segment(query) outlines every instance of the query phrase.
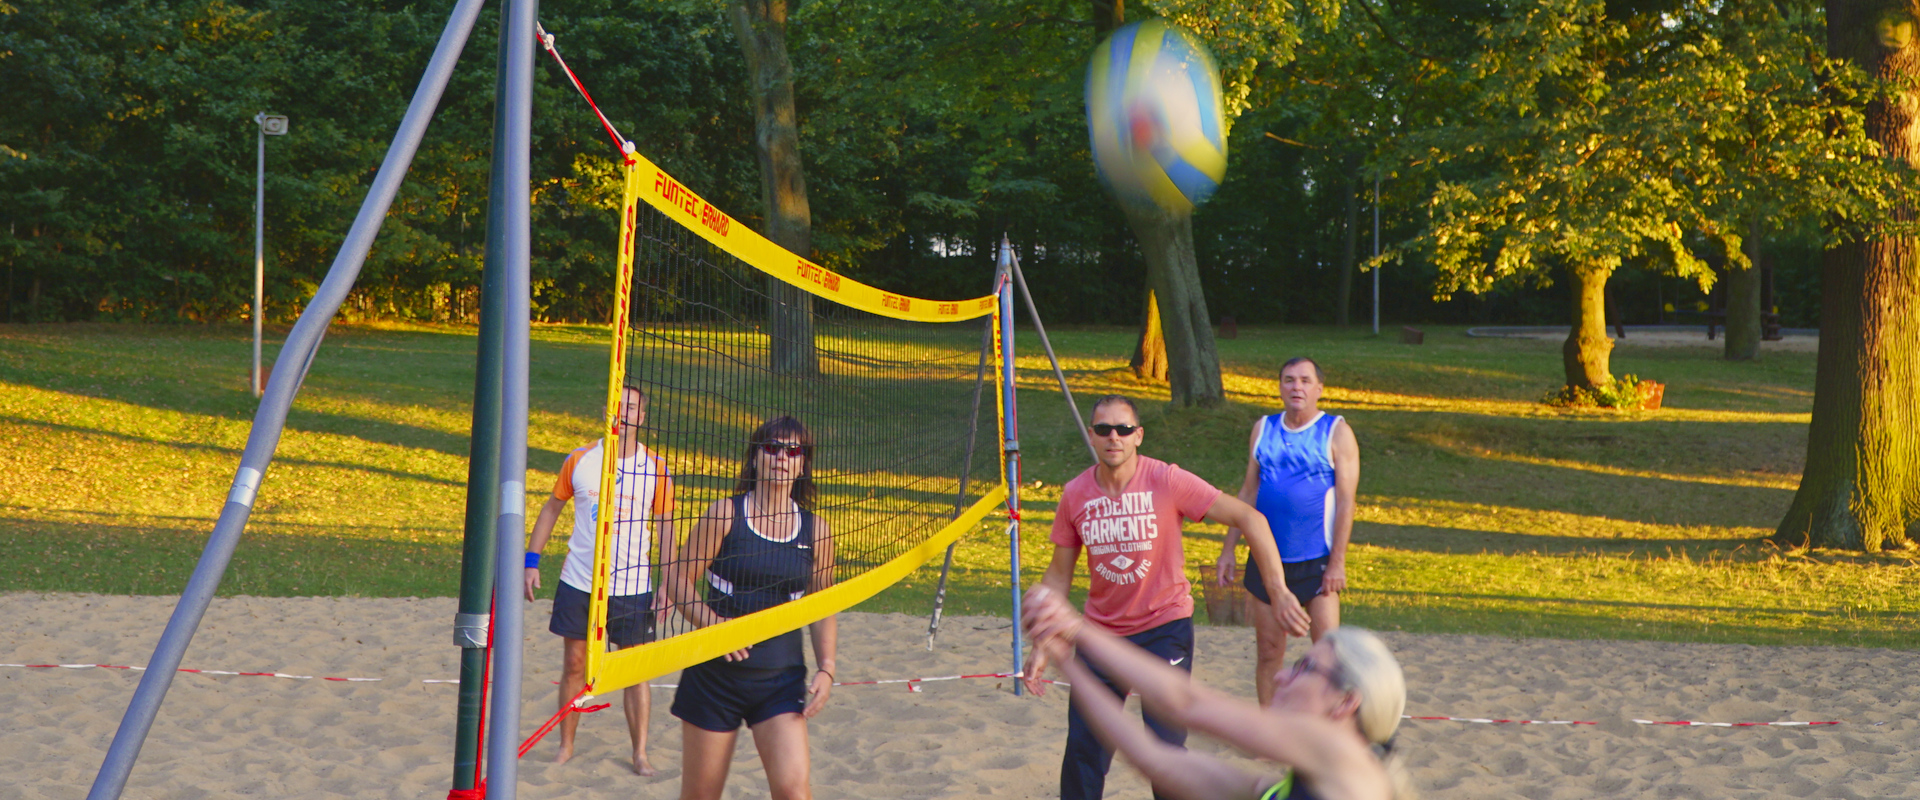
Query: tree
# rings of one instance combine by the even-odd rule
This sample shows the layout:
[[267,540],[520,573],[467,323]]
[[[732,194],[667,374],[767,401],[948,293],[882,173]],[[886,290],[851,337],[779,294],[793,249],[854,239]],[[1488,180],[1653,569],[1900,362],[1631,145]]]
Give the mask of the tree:
[[1425,162],[1439,179],[1429,202],[1429,222],[1413,243],[1429,250],[1442,275],[1435,294],[1442,300],[1459,291],[1482,292],[1507,279],[1549,284],[1559,275],[1573,282],[1570,333],[1562,349],[1566,385],[1592,389],[1613,383],[1605,318],[1605,286],[1612,272],[1639,258],[1677,275],[1710,284],[1714,273],[1687,247],[1684,230],[1701,230],[1737,254],[1741,237],[1708,215],[1692,189],[1688,168],[1699,155],[1691,112],[1699,81],[1686,67],[1698,59],[1697,32],[1665,25],[1656,13],[1621,21],[1608,18],[1604,4],[1587,0],[1546,0],[1510,8],[1506,18],[1480,27],[1481,48],[1461,70],[1449,99],[1464,98],[1466,104],[1454,111],[1425,107],[1442,122],[1411,137],[1408,162]]
[[1792,504],[1774,536],[1786,544],[1873,550],[1910,545],[1920,532],[1920,378],[1920,239],[1913,234],[1917,208],[1911,190],[1920,158],[1920,5],[1910,0],[1829,0],[1826,7],[1827,51],[1888,88],[1864,104],[1864,129],[1878,146],[1903,195],[1889,198],[1890,217],[1827,252],[1822,267],[1821,333],[1806,466]]
[[[766,237],[801,257],[810,256],[812,223],[799,147],[799,121],[795,106],[794,71],[786,48],[788,0],[734,0],[729,13],[747,65],[755,120],[755,147],[760,166]],[[776,373],[811,374],[819,369],[812,328],[812,295],[770,276],[767,280],[770,303],[770,366]]]

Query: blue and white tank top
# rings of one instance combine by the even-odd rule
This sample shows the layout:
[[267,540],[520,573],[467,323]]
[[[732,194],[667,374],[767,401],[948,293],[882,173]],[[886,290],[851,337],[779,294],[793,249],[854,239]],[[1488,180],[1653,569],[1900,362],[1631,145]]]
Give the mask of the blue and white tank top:
[[1260,484],[1255,506],[1267,519],[1273,531],[1282,561],[1289,563],[1316,559],[1330,554],[1335,504],[1334,494],[1335,474],[1332,453],[1332,432],[1342,418],[1322,412],[1299,430],[1287,427],[1284,412],[1263,417],[1254,455],[1259,469]]
[[[787,540],[767,539],[752,526],[746,510],[746,494],[732,497],[733,522],[708,570],[706,601],[712,611],[721,617],[734,618],[771,608],[803,596],[811,581],[815,562],[813,551],[814,514],[797,509],[800,519],[798,530]],[[805,665],[801,630],[796,629],[751,646],[747,659],[733,662],[715,661],[743,668],[778,669]]]

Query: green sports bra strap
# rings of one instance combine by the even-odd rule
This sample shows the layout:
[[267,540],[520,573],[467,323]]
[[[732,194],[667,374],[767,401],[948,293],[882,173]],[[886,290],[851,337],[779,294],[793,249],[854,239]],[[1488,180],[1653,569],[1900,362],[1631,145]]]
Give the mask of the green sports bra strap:
[[1294,776],[1290,769],[1283,778],[1274,784],[1260,796],[1259,800],[1284,800],[1291,792]]

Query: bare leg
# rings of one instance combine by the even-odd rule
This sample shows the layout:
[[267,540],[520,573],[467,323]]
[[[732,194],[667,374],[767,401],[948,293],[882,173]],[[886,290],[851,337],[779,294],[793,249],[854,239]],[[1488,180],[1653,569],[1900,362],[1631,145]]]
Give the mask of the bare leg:
[[806,720],[799,713],[785,713],[752,726],[755,744],[768,777],[771,800],[811,800],[810,779],[810,757],[808,747],[808,733]]
[[1313,642],[1318,642],[1325,633],[1339,626],[1339,603],[1337,594],[1322,593],[1308,602],[1307,609],[1311,617],[1310,626],[1310,635]]
[[650,712],[650,688],[644,684],[623,689],[623,708],[633,749],[633,769],[636,774],[648,777],[654,776],[657,772],[650,764],[646,754],[647,737]]
[[1288,635],[1276,619],[1270,605],[1262,602],[1257,598],[1249,597],[1256,636],[1256,656],[1255,677],[1256,691],[1260,706],[1264,708],[1271,702],[1276,686],[1275,677],[1283,665]]
[[680,800],[720,800],[725,784],[738,731],[713,732],[683,721],[682,778]]
[[[587,641],[582,639],[563,638],[563,672],[560,681],[557,710],[566,708],[570,701],[580,692],[584,685],[584,673]],[[573,753],[576,732],[579,718],[577,714],[567,714],[560,724],[560,748],[554,763],[566,763]]]

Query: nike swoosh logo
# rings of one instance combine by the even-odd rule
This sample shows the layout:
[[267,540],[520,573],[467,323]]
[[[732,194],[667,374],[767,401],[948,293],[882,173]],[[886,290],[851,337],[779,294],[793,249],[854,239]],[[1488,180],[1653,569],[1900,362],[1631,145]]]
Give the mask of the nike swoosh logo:
[[810,545],[801,544],[803,545],[797,545],[797,549],[811,549]]
[[1186,660],[1186,655],[1181,657],[1169,660],[1169,664],[1172,666],[1178,666],[1182,662]]

